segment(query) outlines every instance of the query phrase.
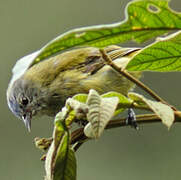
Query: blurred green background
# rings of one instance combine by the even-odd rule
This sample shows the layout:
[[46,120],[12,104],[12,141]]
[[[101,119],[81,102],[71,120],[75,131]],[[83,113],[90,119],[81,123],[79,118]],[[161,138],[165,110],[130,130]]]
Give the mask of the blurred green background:
[[[1,100],[0,109],[1,114],[0,127],[0,180],[42,180],[45,173],[44,170],[44,163],[40,162],[41,152],[35,148],[33,141],[34,137],[38,136],[43,137],[50,137],[53,127],[53,119],[45,117],[33,121],[32,126],[32,132],[28,133],[23,123],[14,116],[9,110],[6,103],[6,90],[11,74],[11,70],[17,59],[40,48],[50,40],[62,33],[73,28],[91,25],[113,23],[124,19],[124,8],[129,0],[90,0],[54,0],[50,1],[46,0],[0,0],[0,40],[0,47],[1,51],[0,56],[0,80],[1,84],[0,93]],[[169,132],[164,125],[158,124],[141,125],[139,132],[129,127],[106,131],[102,137],[96,141],[90,141],[84,144],[76,154],[78,162],[78,180],[117,180],[121,179],[128,180],[132,179],[137,180],[143,179],[150,180],[166,180],[179,179],[181,176],[180,166],[181,162],[181,143],[180,139],[181,133],[181,129],[180,124],[175,124]],[[180,96],[181,85],[180,82],[181,71],[180,73],[145,73],[144,77],[142,80],[164,98],[177,107],[181,109]],[[180,11],[180,0],[173,0],[170,4],[173,9]]]

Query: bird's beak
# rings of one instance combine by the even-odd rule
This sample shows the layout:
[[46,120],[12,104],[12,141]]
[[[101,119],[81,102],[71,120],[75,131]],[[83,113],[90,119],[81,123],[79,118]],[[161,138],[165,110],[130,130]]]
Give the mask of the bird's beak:
[[26,114],[22,116],[22,118],[26,128],[27,128],[30,133],[31,131],[31,120],[32,116],[31,113],[26,113]]

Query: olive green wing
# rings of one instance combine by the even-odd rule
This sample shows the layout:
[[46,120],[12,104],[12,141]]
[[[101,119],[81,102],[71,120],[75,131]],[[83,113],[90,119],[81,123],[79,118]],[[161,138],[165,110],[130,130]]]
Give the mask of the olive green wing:
[[[106,65],[104,60],[102,58],[102,54],[101,56],[100,51],[97,47],[96,49],[96,53],[93,55],[88,56],[86,57],[84,62],[80,65],[77,67],[81,67],[82,72],[89,73],[89,74],[93,74],[97,72],[99,70]],[[114,45],[113,45],[105,48],[105,51],[109,56],[112,60],[113,61],[119,59],[117,58],[126,57],[132,57],[133,53],[135,53],[141,49],[139,48],[124,48]],[[122,59],[119,60],[122,61]]]

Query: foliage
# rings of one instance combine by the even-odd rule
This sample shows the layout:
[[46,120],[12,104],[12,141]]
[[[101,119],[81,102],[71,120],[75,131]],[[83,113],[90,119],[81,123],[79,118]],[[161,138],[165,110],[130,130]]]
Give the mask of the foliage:
[[[77,46],[94,46],[102,48],[108,45],[122,43],[132,40],[141,43],[158,36],[178,30],[178,32],[165,37],[159,38],[152,44],[145,47],[134,56],[125,68],[130,71],[157,71],[161,72],[176,71],[180,71],[181,69],[180,57],[181,41],[181,13],[172,11],[168,5],[168,1],[164,0],[138,0],[130,2],[127,6],[125,13],[126,17],[125,21],[114,24],[94,26],[84,28],[74,29],[59,36],[50,42],[44,47],[32,55],[27,64],[26,68],[28,68],[48,57]],[[158,102],[147,98],[135,93],[130,93],[128,97],[116,92],[111,92],[101,95],[100,95],[94,90],[90,90],[89,94],[79,94],[67,100],[67,103],[60,113],[56,116],[53,137],[53,141],[50,146],[46,155],[45,170],[46,168],[46,180],[72,180],[76,179],[76,167],[75,150],[85,141],[79,139],[75,141],[73,134],[71,138],[70,131],[71,124],[75,121],[77,121],[85,123],[83,131],[87,137],[83,136],[83,140],[90,138],[99,138],[102,134],[105,128],[107,128],[113,117],[129,108],[142,109],[154,112],[157,117],[162,120],[162,121],[169,129],[175,120],[176,109],[167,103],[161,100]],[[138,84],[144,89],[148,89],[143,85],[130,77],[129,79]],[[121,74],[125,75],[125,70],[120,70]],[[152,90],[147,90],[151,94],[155,94],[150,91]]]

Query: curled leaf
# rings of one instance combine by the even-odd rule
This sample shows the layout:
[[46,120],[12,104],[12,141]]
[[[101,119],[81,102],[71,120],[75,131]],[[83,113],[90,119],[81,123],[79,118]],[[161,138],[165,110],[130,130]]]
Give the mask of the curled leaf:
[[164,124],[169,128],[171,127],[174,121],[174,113],[170,106],[167,105],[160,102],[153,101],[148,99],[141,95],[136,93],[129,93],[128,96],[132,99],[136,101],[138,103],[142,103],[142,104],[147,106],[161,119],[163,124]]

